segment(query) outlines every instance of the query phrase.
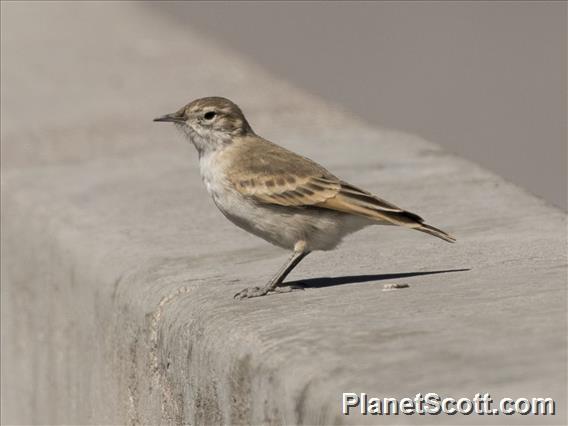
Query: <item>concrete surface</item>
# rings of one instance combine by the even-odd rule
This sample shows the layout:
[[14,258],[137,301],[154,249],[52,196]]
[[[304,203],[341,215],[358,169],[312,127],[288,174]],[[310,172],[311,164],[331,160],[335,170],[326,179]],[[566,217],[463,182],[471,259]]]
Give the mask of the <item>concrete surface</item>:
[[418,2],[399,1],[269,2],[245,1],[189,2],[147,2],[157,13],[168,12],[182,23],[196,28],[252,59],[270,71],[323,98],[338,103],[373,124],[406,130],[436,142],[449,151],[476,162],[561,208],[568,209],[567,198],[567,118],[568,10],[566,1],[434,1],[422,0]]
[[[375,128],[280,81],[193,32],[135,3],[2,3],[2,136],[2,424],[331,424],[434,424],[566,424],[566,215],[476,165],[447,154],[436,145],[407,134]],[[338,251],[312,254],[292,273],[290,280],[305,279],[305,291],[238,302],[231,296],[244,286],[263,283],[288,254],[234,227],[217,212],[200,182],[194,148],[183,143],[173,129],[151,123],[153,117],[173,110],[191,98],[215,94],[227,96],[240,103],[258,133],[315,159],[343,177],[419,214],[457,236],[459,243],[451,245],[416,232],[378,227],[353,235]],[[499,397],[554,397],[559,404],[555,418],[474,416],[342,417],[340,411],[341,392],[365,392],[371,395],[400,397],[429,392],[458,397],[484,392]],[[383,293],[386,283],[409,284],[409,288]]]

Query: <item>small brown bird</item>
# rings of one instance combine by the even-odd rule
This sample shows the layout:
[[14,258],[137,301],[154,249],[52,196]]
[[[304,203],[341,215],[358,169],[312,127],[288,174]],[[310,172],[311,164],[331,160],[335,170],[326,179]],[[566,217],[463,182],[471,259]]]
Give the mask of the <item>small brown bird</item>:
[[346,235],[373,224],[396,225],[418,230],[450,242],[456,241],[451,235],[425,223],[420,216],[402,209],[338,178],[317,163],[277,145],[255,134],[239,107],[229,100],[221,97],[208,97],[195,100],[175,112],[155,119],[154,121],[171,122],[193,143],[199,154],[201,176],[216,205],[227,218],[238,226],[276,245],[293,251],[292,255],[272,279],[263,287],[246,288],[234,296],[239,299],[262,296],[275,291],[282,291],[278,287],[298,263],[313,250],[333,250]]

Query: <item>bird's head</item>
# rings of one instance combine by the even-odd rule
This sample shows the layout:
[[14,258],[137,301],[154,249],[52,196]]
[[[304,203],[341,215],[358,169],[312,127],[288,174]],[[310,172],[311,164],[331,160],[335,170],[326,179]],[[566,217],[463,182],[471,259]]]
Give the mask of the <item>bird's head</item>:
[[182,128],[188,135],[192,135],[207,139],[225,139],[229,137],[246,135],[253,132],[240,108],[234,102],[222,97],[207,97],[199,99],[193,101],[181,108],[176,112],[159,117],[153,120],[160,122],[173,122],[178,127]]

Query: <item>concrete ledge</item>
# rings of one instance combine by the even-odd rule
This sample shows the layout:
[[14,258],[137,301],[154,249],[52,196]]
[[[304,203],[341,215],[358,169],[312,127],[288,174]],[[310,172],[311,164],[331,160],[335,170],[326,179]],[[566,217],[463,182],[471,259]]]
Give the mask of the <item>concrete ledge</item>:
[[[291,424],[432,423],[425,416],[381,417],[341,416],[341,392],[364,392],[376,396],[403,397],[428,392],[457,397],[488,391],[493,397],[553,397],[559,402],[557,417],[436,417],[436,423],[455,424],[566,424],[566,215],[497,177],[414,136],[373,128],[287,85],[205,39],[136,4],[2,4],[2,423],[133,424]],[[201,185],[193,148],[182,143],[174,131],[152,125],[151,118],[192,98],[213,94],[228,96],[241,104],[258,133],[319,161],[339,175],[421,215],[458,236],[459,244],[449,245],[415,232],[379,227],[353,235],[338,251],[310,256],[294,273],[291,279],[305,279],[307,290],[237,303],[231,296],[243,286],[263,282],[284,259],[285,253],[235,228],[218,213]],[[409,289],[382,292],[384,283],[409,283]]]

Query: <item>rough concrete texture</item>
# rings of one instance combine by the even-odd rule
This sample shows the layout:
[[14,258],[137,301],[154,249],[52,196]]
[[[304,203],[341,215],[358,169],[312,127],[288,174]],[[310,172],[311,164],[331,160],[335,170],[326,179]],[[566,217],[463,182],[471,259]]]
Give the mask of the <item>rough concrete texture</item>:
[[[141,4],[125,3],[2,3],[2,423],[218,424],[326,424],[335,423],[566,424],[566,215],[512,185],[470,163],[454,157],[420,138],[370,126],[297,90]],[[192,98],[215,94],[227,96],[241,104],[258,133],[319,161],[344,178],[419,214],[456,235],[459,243],[451,245],[419,233],[380,226],[353,235],[338,251],[312,254],[292,273],[291,280],[305,279],[306,290],[244,301],[233,301],[232,295],[244,286],[263,284],[288,254],[234,227],[217,211],[200,183],[194,148],[183,143],[172,128],[150,122],[153,117],[173,110]],[[339,414],[342,391],[397,397],[433,392],[458,398],[485,391],[497,397],[554,397],[559,402],[557,417],[437,416],[346,417]],[[409,284],[409,288],[383,292],[383,284]]]

